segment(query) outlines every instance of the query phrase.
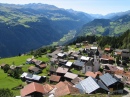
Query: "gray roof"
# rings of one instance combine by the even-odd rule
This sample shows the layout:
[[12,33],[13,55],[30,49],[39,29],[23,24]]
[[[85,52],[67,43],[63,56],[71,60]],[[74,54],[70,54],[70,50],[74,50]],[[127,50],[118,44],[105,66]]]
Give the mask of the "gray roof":
[[127,53],[123,52],[121,53],[122,57],[130,57],[130,53]]
[[82,92],[83,91],[85,91],[87,93],[91,93],[100,88],[100,87],[96,82],[94,78],[90,77],[89,77],[85,79],[78,83],[81,84],[82,88],[78,86],[80,86],[81,85],[76,85],[77,88],[81,88],[82,89],[83,88]]
[[113,76],[108,73],[105,74],[99,77],[103,82],[106,86],[109,86],[117,82],[117,81]]
[[103,84],[101,80],[98,80],[98,85],[103,89],[107,91],[109,91],[109,89]]
[[74,84],[80,83],[79,82],[83,80],[79,77],[77,77],[74,79],[70,81]]
[[85,90],[81,84],[79,83],[80,84],[76,84],[75,87],[79,89],[80,93],[86,93]]
[[35,80],[39,81],[41,77],[41,76],[29,73],[24,72],[21,76],[22,77],[24,77],[31,80]]
[[76,60],[73,64],[77,66],[81,66],[80,67],[84,66],[85,62],[79,61],[81,60]]
[[124,52],[129,53],[129,49],[123,49],[122,52]]
[[116,49],[115,52],[122,52],[122,50],[120,49]]

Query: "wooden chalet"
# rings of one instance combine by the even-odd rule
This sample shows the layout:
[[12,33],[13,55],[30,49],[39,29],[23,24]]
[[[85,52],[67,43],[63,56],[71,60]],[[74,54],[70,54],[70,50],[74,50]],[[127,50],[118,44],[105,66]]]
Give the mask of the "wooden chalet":
[[42,70],[37,67],[33,66],[30,66],[28,69],[29,72],[34,74],[38,74],[42,72]]
[[107,86],[111,93],[112,92],[119,93],[123,93],[124,85],[121,81],[115,78],[114,75],[112,75],[108,73],[105,74],[99,77],[102,82]]
[[49,79],[50,83],[53,82],[59,82],[61,78],[61,76],[53,75],[51,75]]
[[22,89],[20,91],[21,97],[31,96],[32,97],[43,97],[43,94],[45,94],[45,89],[44,91],[43,85],[38,83],[33,82],[27,85]]

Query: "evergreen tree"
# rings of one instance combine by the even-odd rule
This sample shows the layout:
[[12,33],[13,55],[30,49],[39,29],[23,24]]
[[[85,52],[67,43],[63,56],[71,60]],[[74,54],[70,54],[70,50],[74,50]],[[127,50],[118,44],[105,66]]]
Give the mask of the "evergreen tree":
[[0,89],[0,97],[14,97],[14,93],[12,92],[10,91],[12,90],[6,89]]
[[7,63],[3,68],[3,69],[6,74],[7,72],[10,68],[10,67]]

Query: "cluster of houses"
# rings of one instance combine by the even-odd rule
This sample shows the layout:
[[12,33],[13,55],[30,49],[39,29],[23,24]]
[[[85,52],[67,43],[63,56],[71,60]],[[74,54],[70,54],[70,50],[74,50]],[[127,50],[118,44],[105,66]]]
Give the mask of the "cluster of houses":
[[34,64],[34,66],[30,66],[28,69],[29,72],[34,74],[38,74],[42,72],[42,69],[46,68],[47,64],[44,62],[33,58],[29,58],[26,60],[26,64]]
[[43,62],[43,61],[32,58],[28,58],[26,61],[26,64],[34,64],[32,67],[32,65],[28,68],[28,72],[25,72],[20,76],[22,81],[27,81],[25,82],[29,83],[33,82],[42,83],[46,81],[46,76],[43,76],[37,75],[43,72],[42,71],[45,67],[46,69],[47,63]]
[[[42,97],[46,96],[51,97],[58,97],[70,94],[78,95],[79,94],[84,94],[107,93],[105,94],[112,93],[117,93],[122,94],[124,90],[124,86],[126,85],[130,85],[130,70],[124,70],[124,66],[123,61],[125,60],[127,66],[129,64],[130,54],[129,50],[125,49],[121,50],[117,49],[118,50],[114,50],[111,48],[106,48],[102,51],[99,47],[89,45],[87,41],[82,42],[84,43],[76,43],[75,47],[80,49],[78,51],[72,50],[67,51],[69,52],[64,52],[63,48],[65,48],[63,46],[59,46],[55,51],[49,54],[46,55],[51,58],[50,59],[50,64],[49,62],[50,67],[48,73],[48,78],[47,80],[46,76],[40,76],[36,74],[38,74],[47,66],[46,63],[32,58],[27,59],[26,63],[29,64],[33,62],[34,66],[29,67],[28,72],[30,73],[25,72],[21,75],[21,79],[24,81],[30,82],[20,91],[21,97]],[[120,56],[122,58],[120,59],[121,63],[120,64],[116,64],[116,56]],[[110,56],[112,52],[114,52],[114,56]]]
[[[16,66],[13,64],[14,65],[4,64],[4,63],[0,65],[1,69],[3,69],[5,73],[9,74],[8,75],[13,77],[13,72],[16,71],[22,72],[22,65]],[[10,72],[9,73],[9,71],[10,71]]]

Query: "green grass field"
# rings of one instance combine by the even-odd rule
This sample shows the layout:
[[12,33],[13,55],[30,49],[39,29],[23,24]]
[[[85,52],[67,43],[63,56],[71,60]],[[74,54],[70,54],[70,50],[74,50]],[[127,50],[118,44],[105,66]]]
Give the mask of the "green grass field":
[[[7,73],[3,73],[5,72],[1,69],[0,70],[0,88],[7,88],[11,89],[15,87],[16,87],[21,84],[24,85],[25,83],[20,80],[22,79],[15,79],[7,75]],[[26,72],[27,72],[29,67],[34,64],[25,64],[27,58],[32,58],[32,56],[30,55],[26,55],[24,56],[19,56],[8,58],[6,58],[0,59],[0,66],[3,62],[4,63],[11,65],[14,63],[17,67],[18,66],[22,64],[24,64],[22,68],[23,71]],[[36,59],[46,62],[50,61],[49,60],[49,59],[50,58],[46,57],[46,55],[43,55],[43,56]],[[44,69],[43,69],[41,74],[38,75],[47,76],[47,71],[48,67]],[[20,90],[12,90],[14,93],[14,95],[20,95]]]
[[4,71],[0,69],[0,75],[1,73],[0,78],[0,88],[8,88],[13,91],[15,95],[20,95],[20,90],[12,90],[12,88],[16,87],[21,84],[25,84],[19,79],[15,79],[11,77],[10,77],[5,73],[4,72]]
[[[23,56],[19,56],[8,58],[6,58],[0,59],[0,64],[3,64],[4,63],[12,65],[14,63],[16,66],[20,65],[25,64],[26,60],[26,59],[31,58],[33,57],[30,55],[25,55]],[[44,55],[41,57],[35,59],[47,62],[50,60]]]
[[6,58],[0,59],[0,64],[4,63],[12,65],[10,64],[14,63],[16,66],[21,65],[25,63],[27,58],[31,58],[33,56],[15,56],[17,57]]

